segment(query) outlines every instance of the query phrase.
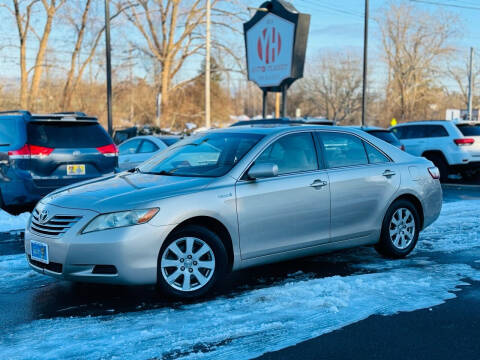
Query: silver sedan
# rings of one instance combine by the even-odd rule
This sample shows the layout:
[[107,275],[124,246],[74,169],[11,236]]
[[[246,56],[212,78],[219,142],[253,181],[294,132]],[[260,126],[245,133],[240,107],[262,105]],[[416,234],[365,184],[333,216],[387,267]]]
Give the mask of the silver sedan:
[[25,247],[28,260],[33,269],[44,274],[73,281],[118,284],[157,284],[168,295],[184,298],[200,296],[206,293],[229,271],[357,246],[372,245],[385,257],[404,258],[415,248],[420,231],[436,220],[441,210],[442,196],[438,169],[428,160],[410,155],[391,145],[360,130],[339,127],[283,126],[244,126],[207,132],[181,141],[131,171],[66,187],[46,196],[35,208],[25,234]]

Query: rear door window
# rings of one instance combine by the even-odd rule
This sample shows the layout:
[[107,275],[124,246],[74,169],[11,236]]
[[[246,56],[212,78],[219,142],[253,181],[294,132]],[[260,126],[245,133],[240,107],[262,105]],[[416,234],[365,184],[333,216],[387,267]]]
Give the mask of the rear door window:
[[457,126],[464,136],[480,136],[480,125],[457,125]]
[[424,137],[447,137],[449,136],[447,130],[441,125],[425,125]]
[[27,134],[28,144],[53,148],[95,148],[111,144],[112,142],[110,137],[100,124],[93,122],[60,122],[56,121],[52,122],[44,122],[37,121],[28,123],[27,128]]
[[160,148],[158,146],[151,141],[149,140],[144,140],[140,147],[138,151],[140,153],[151,153],[156,151]]
[[140,139],[133,139],[122,143],[119,147],[119,154],[122,155],[126,155],[135,154],[142,140]]
[[343,133],[329,132],[321,132],[320,135],[324,147],[325,159],[329,168],[341,167],[359,165],[364,165],[369,163],[367,155],[362,140],[355,136]]

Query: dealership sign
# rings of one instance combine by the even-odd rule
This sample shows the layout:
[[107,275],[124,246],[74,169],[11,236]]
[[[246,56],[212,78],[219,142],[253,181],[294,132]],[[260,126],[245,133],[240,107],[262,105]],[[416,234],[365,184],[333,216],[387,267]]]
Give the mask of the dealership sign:
[[299,14],[291,4],[278,0],[264,2],[251,20],[244,24],[244,28],[247,59],[248,79],[254,82],[265,91],[281,91],[303,75],[304,63],[310,16],[306,14]]

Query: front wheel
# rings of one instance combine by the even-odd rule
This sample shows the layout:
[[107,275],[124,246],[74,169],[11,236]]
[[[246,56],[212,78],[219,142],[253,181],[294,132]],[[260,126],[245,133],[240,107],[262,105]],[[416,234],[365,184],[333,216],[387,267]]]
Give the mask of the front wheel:
[[414,205],[409,200],[397,200],[391,205],[387,211],[383,221],[380,239],[379,243],[375,246],[376,250],[382,255],[389,258],[404,258],[414,249],[418,240],[420,229],[419,215]]
[[218,236],[207,228],[195,225],[190,225],[181,229],[168,237],[161,249],[158,260],[158,274],[157,279],[160,289],[166,294],[170,296],[182,299],[194,298],[199,297],[207,293],[223,276],[226,272],[227,266],[227,255],[224,244]]

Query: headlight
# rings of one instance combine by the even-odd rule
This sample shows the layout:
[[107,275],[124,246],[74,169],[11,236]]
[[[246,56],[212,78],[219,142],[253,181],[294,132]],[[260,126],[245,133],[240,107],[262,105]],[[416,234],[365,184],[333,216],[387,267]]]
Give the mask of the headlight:
[[146,223],[152,219],[158,212],[160,208],[150,208],[152,209],[136,210],[126,211],[103,214],[96,217],[83,229],[82,233],[85,233],[115,228],[142,224]]

